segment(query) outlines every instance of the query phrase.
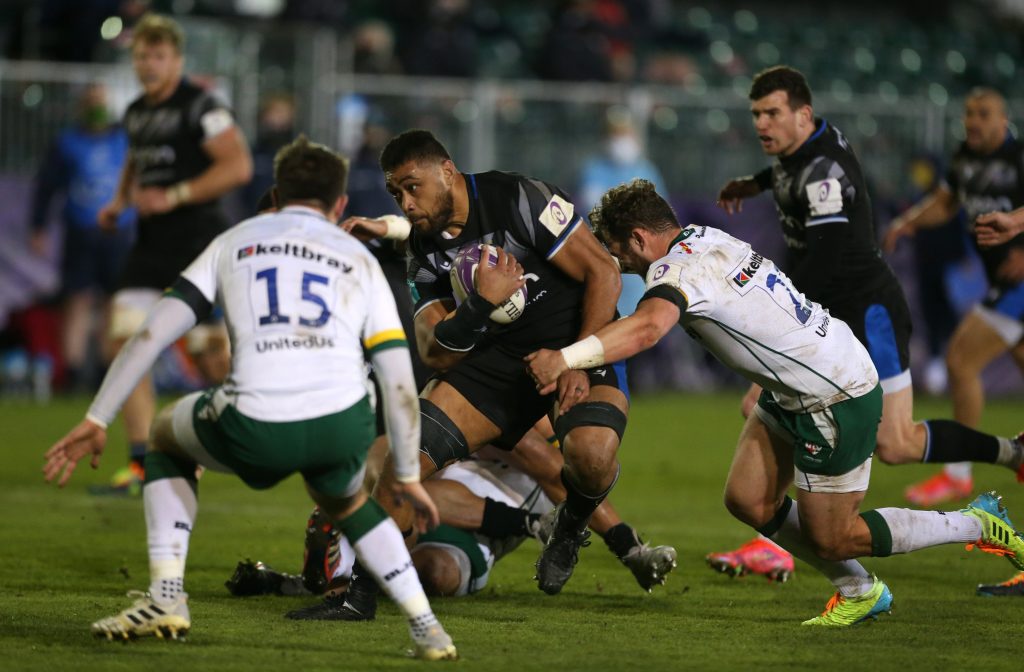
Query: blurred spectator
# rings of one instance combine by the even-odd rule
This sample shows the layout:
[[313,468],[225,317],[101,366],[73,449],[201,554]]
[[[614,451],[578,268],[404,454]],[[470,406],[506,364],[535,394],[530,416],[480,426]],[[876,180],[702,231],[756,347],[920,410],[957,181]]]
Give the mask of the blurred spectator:
[[653,53],[646,60],[643,70],[643,78],[645,82],[672,85],[685,85],[694,75],[698,74],[698,67],[692,58],[682,53],[667,50]]
[[64,241],[61,268],[63,311],[61,335],[61,351],[66,369],[66,388],[73,390],[87,390],[92,379],[83,372],[95,334],[93,327],[95,300],[99,298],[105,315],[127,253],[132,245],[134,212],[128,209],[120,215],[113,231],[101,231],[98,226],[98,214],[103,205],[113,198],[128,149],[128,139],[124,129],[112,123],[105,87],[97,84],[88,87],[79,100],[76,125],[61,133],[39,171],[31,216],[31,248],[38,255],[45,255],[49,247],[48,212],[57,195],[66,196],[61,219]]
[[392,3],[392,13],[399,25],[399,56],[405,73],[413,75],[455,77],[474,77],[477,69],[477,36],[468,0],[401,0]]
[[637,27],[632,24],[626,7],[618,0],[566,0],[556,14],[539,55],[538,72],[545,78],[566,81],[630,81],[633,77],[636,67],[632,46],[632,37]]
[[256,213],[252,209],[259,199],[273,184],[273,163],[274,157],[279,149],[293,140],[295,135],[295,118],[296,114],[294,98],[286,94],[273,94],[263,100],[259,117],[256,141],[252,148],[253,174],[252,179],[243,189],[244,206],[251,215]]
[[382,21],[373,20],[362,24],[357,27],[353,35],[354,51],[353,66],[354,72],[366,74],[399,74],[403,71],[401,65],[394,53],[394,35],[390,26]]

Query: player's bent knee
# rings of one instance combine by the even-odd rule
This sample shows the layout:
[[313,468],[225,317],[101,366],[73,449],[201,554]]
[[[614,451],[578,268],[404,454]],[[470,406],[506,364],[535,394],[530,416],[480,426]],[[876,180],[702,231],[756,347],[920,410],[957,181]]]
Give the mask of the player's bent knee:
[[770,506],[759,500],[755,500],[738,492],[727,489],[723,498],[726,509],[738,520],[756,529],[761,528],[772,520],[777,507]]
[[448,463],[466,458],[469,454],[469,447],[461,430],[437,405],[426,399],[420,398],[421,426],[421,453],[427,457],[433,466],[435,471],[440,469]]
[[173,427],[174,403],[162,408],[152,423],[147,448],[150,452],[154,451],[170,453],[179,453]]

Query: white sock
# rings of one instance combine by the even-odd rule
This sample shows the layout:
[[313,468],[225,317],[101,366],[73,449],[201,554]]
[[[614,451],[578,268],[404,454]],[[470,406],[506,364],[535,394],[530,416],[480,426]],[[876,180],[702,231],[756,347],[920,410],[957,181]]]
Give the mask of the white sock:
[[999,452],[996,461],[997,464],[1009,467],[1016,472],[1024,461],[1024,446],[1015,439],[1001,437],[997,437],[999,445]]
[[972,476],[972,464],[969,462],[960,462],[956,463],[947,463],[944,467],[944,472],[951,478],[959,480],[969,480]]
[[352,544],[357,557],[362,565],[376,580],[378,584],[406,615],[414,638],[423,635],[429,627],[438,623],[423,589],[401,533],[393,520],[389,518],[378,524]]
[[[762,534],[758,533],[758,539],[762,540],[783,551],[789,552],[777,543],[768,537],[767,537]],[[795,501],[794,504],[795,507]]]
[[150,566],[150,593],[154,601],[166,603],[175,600],[183,593],[183,580],[190,536],[197,513],[197,499],[194,491],[183,477],[158,479],[144,485],[143,492]]
[[803,535],[800,526],[797,501],[793,501],[791,508],[779,530],[772,535],[771,540],[824,575],[844,597],[854,597],[865,594],[873,587],[874,579],[857,560],[835,561],[828,561],[819,557]]
[[884,518],[890,530],[893,554],[904,553],[943,544],[975,541],[982,536],[982,526],[980,521],[974,517],[957,511],[941,512],[888,507],[875,510]]

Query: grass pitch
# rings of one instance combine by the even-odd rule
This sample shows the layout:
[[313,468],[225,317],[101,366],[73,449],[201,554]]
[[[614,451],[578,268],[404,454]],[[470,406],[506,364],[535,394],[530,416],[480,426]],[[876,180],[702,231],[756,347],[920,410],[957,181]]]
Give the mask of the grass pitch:
[[[839,631],[800,628],[800,621],[819,613],[832,592],[829,583],[798,562],[796,576],[786,585],[769,584],[758,576],[732,580],[705,568],[703,554],[736,546],[752,535],[721,506],[721,492],[739,427],[738,395],[637,397],[621,456],[624,473],[612,497],[621,514],[652,542],[673,544],[679,550],[679,566],[665,586],[645,595],[597,537],[582,553],[575,575],[559,597],[547,597],[531,581],[538,547],[530,541],[495,566],[489,586],[473,597],[434,601],[434,607],[459,646],[463,670],[748,669],[927,670],[942,669],[1020,670],[1024,598],[975,598],[975,584],[1005,580],[1013,571],[1007,561],[953,545],[864,563],[888,582],[895,596],[894,613],[874,623]],[[85,399],[40,407],[0,403],[0,442],[4,460],[0,478],[0,670],[302,670],[418,669],[423,663],[404,658],[408,643],[404,622],[392,605],[383,603],[374,624],[289,622],[281,614],[310,600],[276,597],[232,598],[223,586],[238,560],[249,557],[293,573],[300,567],[304,524],[310,505],[296,477],[267,492],[253,492],[232,478],[210,473],[200,483],[200,511],[191,545],[186,583],[194,625],[187,643],[146,640],[122,645],[91,639],[88,624],[129,605],[124,591],[148,586],[144,523],[140,500],[91,498],[86,485],[103,482],[125,459],[120,424],[114,427],[102,468],[94,473],[84,463],[64,492],[43,483],[40,470],[44,450],[83,415]],[[902,506],[903,487],[935,471],[931,466],[889,467],[876,462],[866,507]],[[1024,525],[1024,490],[1005,469],[981,465],[975,472],[977,489],[998,489],[1018,523]],[[991,431],[1012,435],[1021,429],[1024,405],[1018,400],[989,403],[982,426]],[[948,403],[920,401],[918,417],[949,417]]]

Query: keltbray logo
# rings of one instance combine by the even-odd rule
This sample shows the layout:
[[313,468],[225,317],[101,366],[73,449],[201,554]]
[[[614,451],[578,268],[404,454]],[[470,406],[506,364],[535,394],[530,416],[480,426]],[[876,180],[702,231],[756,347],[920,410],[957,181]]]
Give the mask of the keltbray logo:
[[743,287],[751,280],[763,263],[765,257],[753,251],[750,256],[746,265],[734,276],[733,281],[738,287]]
[[282,243],[265,244],[261,243],[256,243],[238,249],[236,255],[237,260],[266,255],[275,255],[288,256],[325,264],[329,267],[340,269],[346,274],[354,270],[352,266],[336,258],[311,249],[304,244]]

